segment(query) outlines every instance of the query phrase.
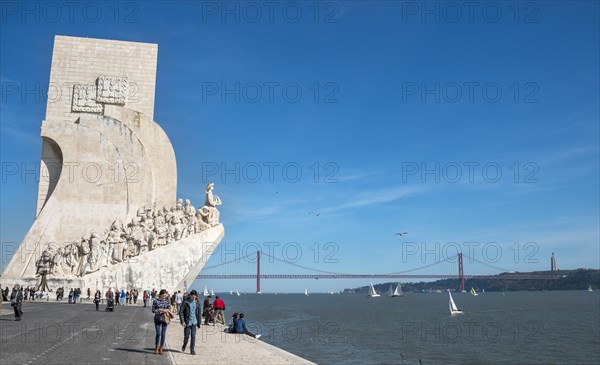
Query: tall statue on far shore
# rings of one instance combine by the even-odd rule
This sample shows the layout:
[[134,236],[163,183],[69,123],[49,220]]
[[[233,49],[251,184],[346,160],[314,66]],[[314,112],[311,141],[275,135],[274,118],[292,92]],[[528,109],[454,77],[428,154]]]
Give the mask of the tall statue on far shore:
[[211,227],[215,226],[219,224],[219,212],[216,207],[221,205],[221,200],[218,196],[213,193],[214,187],[214,183],[209,183],[206,188],[205,206],[201,208],[201,215],[204,221]]

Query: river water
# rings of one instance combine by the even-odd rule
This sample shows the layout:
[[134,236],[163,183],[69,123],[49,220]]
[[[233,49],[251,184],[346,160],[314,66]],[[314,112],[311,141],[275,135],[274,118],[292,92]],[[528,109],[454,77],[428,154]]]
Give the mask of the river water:
[[300,294],[246,294],[239,296],[224,294],[227,318],[234,312],[244,312],[249,330],[263,335],[261,340],[320,364],[419,364],[420,359],[424,365],[435,364],[600,364],[600,291],[541,291],[532,292],[483,293],[475,297],[464,293],[452,293],[457,306],[463,310],[463,314],[450,316],[448,306],[448,293],[407,293],[405,298],[391,298],[384,295],[378,298],[371,298],[358,294],[311,294],[307,296]]

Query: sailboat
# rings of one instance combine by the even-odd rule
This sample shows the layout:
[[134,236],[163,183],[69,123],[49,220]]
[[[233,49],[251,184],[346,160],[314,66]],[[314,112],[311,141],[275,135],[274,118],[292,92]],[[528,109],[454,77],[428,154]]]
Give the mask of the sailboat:
[[309,290],[305,289],[304,295],[307,296],[309,295],[308,291]]
[[206,297],[209,295],[208,289],[207,289],[206,285],[205,285],[203,293],[203,296]]
[[593,292],[593,290],[591,286],[591,284],[590,285],[589,283],[588,288],[587,290],[590,292]]
[[368,296],[372,298],[375,297],[381,297],[379,296],[381,295],[376,292],[372,283],[370,283],[370,287],[369,289]]
[[474,289],[473,286],[470,290],[470,294],[474,296],[478,296],[478,295]]
[[236,292],[235,290],[237,296],[240,296],[240,294],[238,290],[236,288]]
[[215,296],[215,294],[213,290],[214,289],[211,289],[210,294],[211,296]]
[[458,314],[462,314],[463,312],[462,310],[458,308],[453,300],[452,296],[450,291],[448,291],[449,297],[449,307],[451,315]]
[[[390,296],[393,297],[405,297],[402,290],[401,285],[402,284],[398,283],[395,289],[391,294]],[[390,287],[390,292],[391,290],[391,285]]]

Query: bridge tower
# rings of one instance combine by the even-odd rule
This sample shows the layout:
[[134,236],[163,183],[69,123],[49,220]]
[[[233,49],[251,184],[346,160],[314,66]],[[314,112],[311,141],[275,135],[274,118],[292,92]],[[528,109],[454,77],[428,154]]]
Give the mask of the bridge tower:
[[465,290],[464,287],[464,281],[463,262],[463,257],[462,253],[458,253],[458,266],[459,272],[460,286],[460,290],[461,292]]
[[256,280],[257,278],[256,287],[256,292],[258,295],[261,291],[260,284],[260,264],[261,252],[259,249],[257,252],[257,273]]

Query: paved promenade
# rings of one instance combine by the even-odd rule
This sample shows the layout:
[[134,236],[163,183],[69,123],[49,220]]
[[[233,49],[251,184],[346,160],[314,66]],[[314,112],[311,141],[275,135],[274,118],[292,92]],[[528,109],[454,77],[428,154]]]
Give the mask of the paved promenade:
[[222,326],[201,326],[197,333],[196,356],[189,355],[189,345],[185,354],[180,351],[183,340],[183,329],[176,317],[167,330],[167,344],[162,356],[153,354],[155,332],[150,309],[139,305],[133,306],[115,307],[115,312],[105,312],[103,304],[97,313],[93,304],[86,303],[71,305],[64,302],[32,302],[28,301],[23,304],[24,318],[19,322],[14,321],[12,308],[7,302],[3,304],[0,319],[0,355],[3,364],[42,364],[46,365],[61,364],[174,364],[178,365],[191,364],[234,364],[238,365],[263,364],[312,364],[311,362],[263,342],[244,335],[224,334]]
[[19,322],[14,321],[12,307],[5,301],[0,318],[0,351],[3,364],[149,364],[170,364],[170,358],[166,353],[161,356],[153,354],[155,333],[150,310],[139,306],[117,307],[114,312],[105,312],[101,305],[101,311],[96,312],[93,304],[79,304],[71,305],[64,302],[32,302],[28,301],[23,303],[23,319]]

